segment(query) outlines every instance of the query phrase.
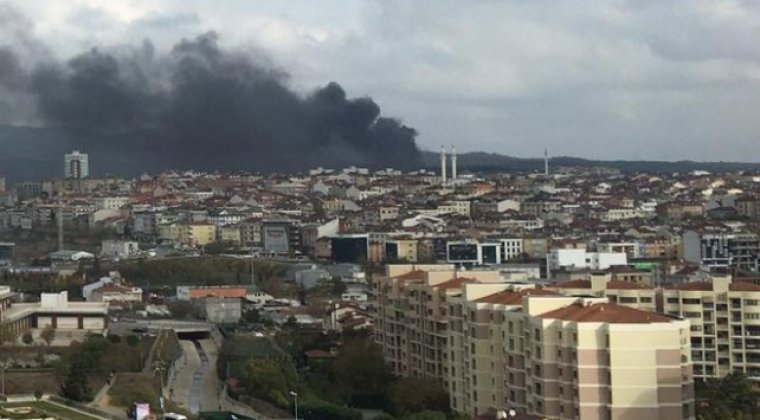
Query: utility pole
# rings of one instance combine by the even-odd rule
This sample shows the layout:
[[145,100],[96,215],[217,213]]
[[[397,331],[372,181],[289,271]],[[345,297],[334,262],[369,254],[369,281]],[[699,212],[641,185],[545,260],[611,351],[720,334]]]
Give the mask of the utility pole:
[[252,245],[251,248],[251,256],[250,254],[251,262],[250,268],[251,272],[251,283],[252,291],[253,291],[257,290],[255,284],[255,276],[254,255],[254,249]]
[[64,250],[64,243],[63,220],[63,206],[62,201],[59,196],[58,205],[57,223],[58,225],[58,250],[60,251]]
[[163,370],[161,362],[159,361],[156,366],[155,371],[158,372],[160,383],[160,389],[159,398],[160,408],[163,415],[165,411],[164,406],[164,393],[163,374]]

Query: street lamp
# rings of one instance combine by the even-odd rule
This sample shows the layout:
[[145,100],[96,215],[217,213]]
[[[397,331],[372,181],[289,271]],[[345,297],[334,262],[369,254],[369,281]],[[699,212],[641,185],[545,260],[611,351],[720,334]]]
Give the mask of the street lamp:
[[294,397],[294,405],[295,411],[294,409],[295,416],[295,420],[298,420],[298,393],[294,391],[290,391],[290,395]]
[[159,400],[160,406],[162,413],[165,411],[164,404],[164,395],[163,372],[163,368],[161,362],[157,362],[154,371],[158,373],[159,378],[160,382],[160,391]]

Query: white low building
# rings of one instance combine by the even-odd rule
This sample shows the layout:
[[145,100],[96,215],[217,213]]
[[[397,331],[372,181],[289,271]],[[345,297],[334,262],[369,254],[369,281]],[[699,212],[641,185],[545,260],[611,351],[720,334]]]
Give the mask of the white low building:
[[67,291],[57,293],[42,293],[39,302],[31,303],[12,303],[8,300],[3,300],[3,308],[0,312],[0,332],[5,336],[17,336],[32,328],[44,328],[49,326],[56,330],[86,330],[100,332],[107,328],[108,322],[108,302],[95,303],[89,302],[69,302]]
[[115,259],[126,259],[137,255],[139,251],[139,244],[135,241],[111,240],[102,240],[101,255],[103,257]]

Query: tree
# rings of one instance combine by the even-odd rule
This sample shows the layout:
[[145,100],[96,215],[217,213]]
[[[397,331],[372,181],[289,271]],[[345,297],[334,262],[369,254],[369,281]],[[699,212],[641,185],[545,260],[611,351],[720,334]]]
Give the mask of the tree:
[[131,335],[126,336],[125,340],[129,347],[136,347],[140,340],[139,337],[133,334],[129,334]]
[[407,415],[401,418],[400,420],[446,420],[447,418],[446,414],[442,412],[438,411],[425,410],[423,411]]
[[448,412],[449,404],[449,398],[446,392],[436,381],[429,379],[410,377],[401,379],[393,385],[391,398],[394,410],[397,415],[407,415],[413,413],[436,411],[437,412]]
[[383,357],[381,349],[370,339],[360,338],[352,338],[346,340],[344,344],[339,350],[335,363],[336,386],[344,401],[355,404],[361,404],[361,400],[368,400],[384,398],[393,379],[393,375]]
[[342,406],[325,402],[307,402],[309,401],[303,403],[299,409],[299,416],[306,420],[361,420],[362,418],[361,412],[357,410]]
[[254,359],[247,364],[245,368],[244,381],[247,392],[254,396],[267,400],[283,408],[287,407],[289,403],[288,396],[291,391],[297,389],[298,383],[298,378],[294,368],[288,364],[266,359]]
[[256,324],[261,322],[262,318],[259,310],[251,306],[252,307],[247,307],[242,311],[242,315],[241,319],[245,322],[251,324]]
[[22,337],[22,342],[27,345],[31,345],[33,343],[34,339],[31,333],[32,332],[25,332]]
[[80,359],[76,359],[72,364],[65,380],[61,387],[61,395],[66,398],[76,401],[88,401],[90,398],[90,390],[87,378],[87,365]]
[[34,391],[34,396],[37,401],[39,401],[41,400],[43,396],[43,392],[40,390],[38,389]]
[[48,325],[41,331],[40,336],[45,342],[47,346],[50,346],[55,337],[55,329],[50,325]]
[[753,385],[746,375],[737,372],[733,372],[724,377],[717,379],[713,378],[698,384],[696,388],[697,400],[697,419],[715,419],[719,420],[738,419],[749,419],[754,417],[758,400],[758,395],[753,389]]
[[171,302],[168,306],[168,308],[171,313],[173,318],[182,319],[193,317],[198,318],[198,310],[190,301],[176,300],[178,301]]

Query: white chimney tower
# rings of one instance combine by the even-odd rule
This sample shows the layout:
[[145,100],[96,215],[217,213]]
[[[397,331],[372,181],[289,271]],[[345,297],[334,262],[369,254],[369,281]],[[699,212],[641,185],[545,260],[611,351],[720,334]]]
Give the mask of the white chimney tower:
[[452,181],[456,180],[458,176],[457,175],[457,156],[455,148],[452,145],[451,152],[451,177]]
[[442,146],[441,151],[441,181],[442,185],[446,185],[447,180],[446,157],[445,147]]
[[545,166],[544,174],[547,178],[549,175],[549,165],[548,150],[545,148],[544,158],[545,162],[544,161]]

